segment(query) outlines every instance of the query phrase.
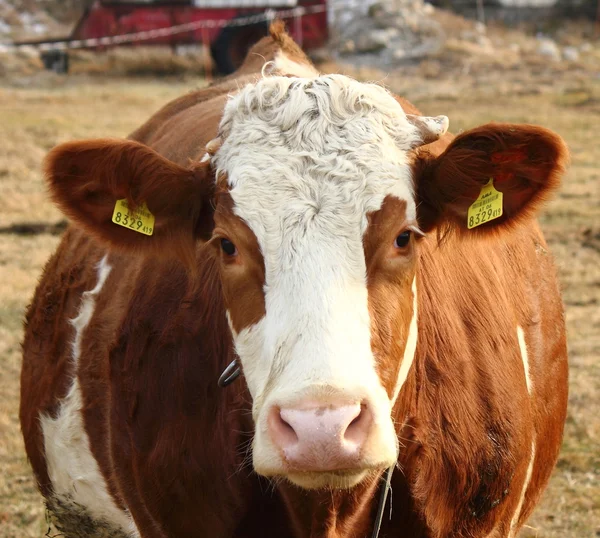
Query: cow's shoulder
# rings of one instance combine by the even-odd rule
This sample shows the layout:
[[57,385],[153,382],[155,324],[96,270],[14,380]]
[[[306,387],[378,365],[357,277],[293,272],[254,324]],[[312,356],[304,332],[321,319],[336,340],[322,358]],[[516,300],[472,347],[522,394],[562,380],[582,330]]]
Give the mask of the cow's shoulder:
[[57,250],[46,264],[32,301],[26,311],[24,323],[23,356],[21,376],[21,394],[27,394],[27,398],[21,398],[20,417],[24,439],[37,481],[43,493],[49,492],[51,487],[43,451],[38,450],[43,444],[40,425],[40,415],[52,417],[56,416],[60,402],[67,394],[72,378],[72,360],[73,326],[71,322],[79,313],[82,293],[94,287],[97,273],[95,265],[102,257],[101,249],[79,229],[68,227]]

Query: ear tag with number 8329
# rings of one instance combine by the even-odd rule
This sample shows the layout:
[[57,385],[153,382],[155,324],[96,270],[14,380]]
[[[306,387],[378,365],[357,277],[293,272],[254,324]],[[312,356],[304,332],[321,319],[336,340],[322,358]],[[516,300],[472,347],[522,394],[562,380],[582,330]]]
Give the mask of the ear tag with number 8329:
[[476,201],[468,208],[468,230],[503,216],[503,193],[495,189],[493,183],[493,178],[490,178],[488,183],[482,187],[480,194]]
[[112,222],[119,225],[142,234],[152,236],[154,229],[155,217],[149,210],[146,203],[139,204],[134,211],[130,208],[126,199],[121,199],[116,202],[112,218]]

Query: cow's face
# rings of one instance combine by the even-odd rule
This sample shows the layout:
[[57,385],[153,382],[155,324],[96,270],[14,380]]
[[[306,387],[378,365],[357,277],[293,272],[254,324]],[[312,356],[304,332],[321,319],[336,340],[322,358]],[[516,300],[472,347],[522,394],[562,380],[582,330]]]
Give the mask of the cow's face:
[[326,76],[315,79],[267,78],[243,90],[228,102],[221,125],[222,144],[213,160],[222,192],[218,195],[213,243],[220,253],[223,288],[234,342],[252,398],[255,429],[253,456],[255,471],[267,476],[284,476],[302,487],[350,487],[365,477],[372,470],[391,466],[397,458],[397,440],[391,412],[415,350],[415,238],[419,234],[409,150],[446,132],[447,118],[408,118],[396,100],[381,87],[359,83],[342,76]]

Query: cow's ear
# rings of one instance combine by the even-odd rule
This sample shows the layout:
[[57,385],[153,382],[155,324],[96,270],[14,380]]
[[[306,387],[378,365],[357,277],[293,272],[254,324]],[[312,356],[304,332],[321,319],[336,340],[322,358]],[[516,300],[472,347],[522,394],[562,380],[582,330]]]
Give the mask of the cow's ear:
[[189,259],[193,256],[196,240],[208,237],[212,229],[212,199],[214,183],[208,162],[185,168],[166,159],[145,145],[127,140],[98,139],[65,143],[53,149],[45,160],[45,172],[52,197],[65,214],[95,237],[117,249],[150,251]]
[[415,166],[416,189],[418,194],[418,217],[420,227],[425,231],[444,226],[473,234],[478,234],[500,229],[534,216],[539,207],[557,188],[568,161],[568,151],[564,142],[558,135],[544,128],[529,125],[489,124],[466,132],[456,137],[443,153],[436,158],[425,155],[418,159]]

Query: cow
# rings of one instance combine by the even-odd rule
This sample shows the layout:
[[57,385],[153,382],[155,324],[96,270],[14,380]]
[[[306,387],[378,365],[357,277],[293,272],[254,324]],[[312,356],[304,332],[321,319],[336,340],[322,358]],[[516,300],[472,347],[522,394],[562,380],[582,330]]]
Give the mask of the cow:
[[428,117],[383,87],[334,74],[321,75],[277,23],[234,76],[170,102],[128,138],[72,141],[52,149],[44,164],[50,195],[71,222],[42,276],[25,319],[20,416],[26,450],[40,490],[58,529],[67,537],[357,538],[366,536],[428,538],[516,536],[545,489],[558,455],[567,408],[567,357],[564,313],[552,258],[535,218],[542,204],[557,190],[569,156],[560,136],[538,126],[491,123],[451,136],[446,116]]

